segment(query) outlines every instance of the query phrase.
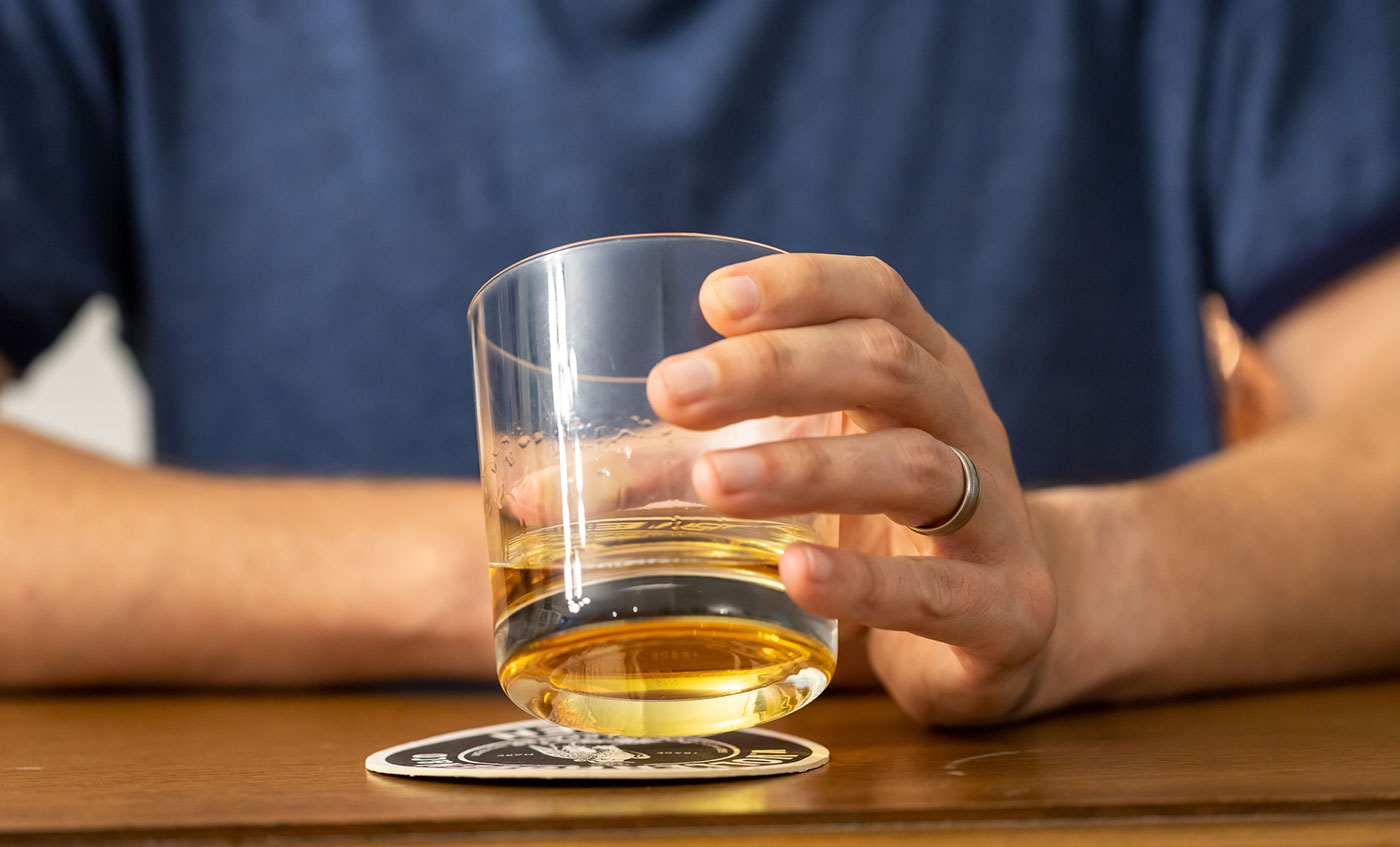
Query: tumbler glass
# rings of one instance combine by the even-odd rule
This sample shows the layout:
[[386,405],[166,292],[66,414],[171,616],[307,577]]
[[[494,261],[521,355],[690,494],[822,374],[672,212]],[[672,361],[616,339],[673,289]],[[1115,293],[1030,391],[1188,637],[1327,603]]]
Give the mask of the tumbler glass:
[[606,238],[559,247],[513,264],[486,283],[470,304],[498,674],[506,695],[529,713],[574,728],[625,735],[703,735],[741,728],[784,716],[815,698],[829,683],[836,660],[836,622],[804,612],[787,595],[777,573],[779,556],[792,541],[835,542],[836,518],[812,514],[765,520],[729,518],[703,505],[690,482],[693,463],[704,451],[838,433],[839,413],[751,420],[709,431],[686,430],[658,419],[645,396],[646,376],[660,359],[720,340],[701,314],[697,295],[703,279],[716,268],[782,251],[739,239],[695,234],[647,234]]

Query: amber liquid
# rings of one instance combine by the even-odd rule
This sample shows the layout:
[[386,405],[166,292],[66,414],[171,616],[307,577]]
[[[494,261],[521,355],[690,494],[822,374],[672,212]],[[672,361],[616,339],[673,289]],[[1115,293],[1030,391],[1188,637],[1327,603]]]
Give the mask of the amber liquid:
[[670,514],[598,519],[567,535],[558,526],[518,534],[505,545],[508,563],[491,567],[499,677],[508,696],[528,712],[570,727],[626,735],[703,735],[749,726],[786,715],[815,698],[828,684],[835,667],[835,623],[803,611],[785,594],[778,576],[777,559],[790,542],[814,539],[808,530],[790,522],[733,520],[701,514]]

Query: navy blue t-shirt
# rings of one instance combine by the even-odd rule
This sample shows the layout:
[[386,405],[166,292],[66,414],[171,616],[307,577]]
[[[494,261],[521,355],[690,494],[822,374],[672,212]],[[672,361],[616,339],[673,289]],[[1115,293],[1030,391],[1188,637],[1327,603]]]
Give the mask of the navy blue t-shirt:
[[1201,293],[1218,289],[1246,328],[1257,331],[1323,284],[1400,242],[1400,3],[1383,2],[897,2],[737,0],[187,2],[0,0],[0,352],[21,368],[48,346],[87,297],[106,291],[122,305],[126,335],[152,388],[159,460],[221,471],[459,475],[477,472],[466,305],[477,287],[505,264],[560,243],[632,231],[704,231],[749,238],[792,250],[878,255],[900,270],[931,313],[967,345],[1009,430],[1018,467],[1028,483],[1130,477],[1169,468],[1216,447],[1215,411],[1196,315]]

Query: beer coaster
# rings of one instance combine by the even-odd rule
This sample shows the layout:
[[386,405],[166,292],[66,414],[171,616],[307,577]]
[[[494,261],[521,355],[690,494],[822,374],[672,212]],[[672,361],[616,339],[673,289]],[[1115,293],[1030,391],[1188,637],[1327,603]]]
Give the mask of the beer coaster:
[[658,780],[750,777],[794,773],[826,765],[830,754],[824,746],[786,734],[753,728],[700,737],[629,737],[577,731],[542,720],[527,720],[450,733],[403,744],[374,753],[366,759],[366,769],[380,774],[443,778],[507,779]]

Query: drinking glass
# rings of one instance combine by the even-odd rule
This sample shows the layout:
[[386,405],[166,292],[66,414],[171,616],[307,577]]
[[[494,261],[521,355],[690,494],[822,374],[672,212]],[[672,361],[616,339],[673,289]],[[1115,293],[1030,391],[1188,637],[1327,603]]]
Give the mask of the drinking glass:
[[812,514],[761,520],[726,517],[703,504],[691,484],[692,465],[704,451],[838,433],[839,414],[757,419],[702,432],[659,421],[645,395],[646,374],[663,358],[720,340],[701,314],[697,297],[703,279],[716,268],[782,251],[741,239],[691,234],[648,234],[605,238],[555,248],[512,265],[487,282],[470,304],[497,664],[501,685],[511,700],[534,715],[574,728],[626,735],[702,735],[750,726],[788,714],[815,698],[830,681],[836,658],[836,621],[806,613],[788,597],[778,576],[782,550],[795,541],[835,543],[836,518]]

